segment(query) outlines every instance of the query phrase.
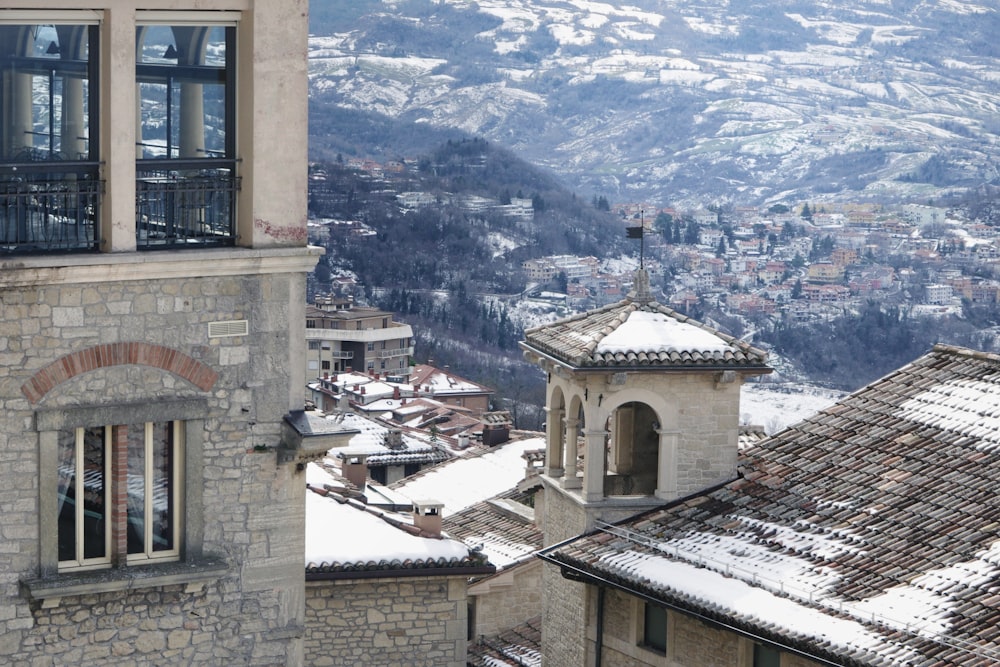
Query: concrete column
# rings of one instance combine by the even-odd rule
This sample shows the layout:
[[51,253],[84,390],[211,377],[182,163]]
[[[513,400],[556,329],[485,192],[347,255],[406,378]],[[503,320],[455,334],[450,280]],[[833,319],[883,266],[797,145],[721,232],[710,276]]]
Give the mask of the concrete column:
[[11,96],[10,123],[8,127],[9,153],[13,158],[24,149],[32,145],[32,90],[32,75],[19,73],[11,75]]
[[609,431],[602,430],[586,430],[584,434],[585,440],[585,456],[583,486],[583,501],[598,501],[604,498],[604,484],[606,460],[606,443]]
[[582,480],[577,474],[578,444],[578,439],[580,423],[578,419],[564,419],[565,425],[565,463],[564,465],[566,473],[563,482],[563,487],[568,489],[581,488],[582,484]]
[[[205,133],[203,87],[201,83],[187,82],[180,82],[180,99],[179,158],[192,158],[205,157]],[[205,49],[208,31],[205,27],[174,27],[173,31],[179,56],[178,65],[204,65]]]
[[677,497],[677,451],[680,432],[657,429],[659,438],[657,484],[655,492],[655,497],[667,500],[671,500]]
[[563,423],[564,409],[546,407],[545,412],[547,413],[546,424],[546,475],[554,478],[563,477],[565,470],[561,465],[563,461]]
[[63,78],[63,100],[61,136],[61,152],[65,154],[66,158],[72,160],[81,159],[86,147],[85,135],[86,129],[84,114],[83,93],[84,89],[83,82],[80,78],[69,76]]
[[[75,160],[83,158],[87,148],[85,137],[88,130],[84,113],[84,90],[83,79],[77,76],[61,73],[62,91],[62,114],[60,128],[60,150],[66,159]],[[76,59],[93,55],[87,53],[87,28],[78,26],[58,26],[57,30],[61,49],[61,59]]]
[[134,3],[114,3],[104,12],[105,20],[101,43],[101,61],[103,69],[100,85],[100,154],[105,163],[103,176],[106,186],[101,219],[101,250],[105,252],[130,252],[136,249],[135,204],[136,111],[138,102],[135,80],[135,55],[136,43]]

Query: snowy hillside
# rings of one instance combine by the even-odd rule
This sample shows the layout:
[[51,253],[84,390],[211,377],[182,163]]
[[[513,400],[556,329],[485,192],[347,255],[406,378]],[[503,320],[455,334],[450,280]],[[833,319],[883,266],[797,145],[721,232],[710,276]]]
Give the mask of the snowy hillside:
[[659,203],[747,202],[821,199],[834,197],[927,199],[997,180],[996,157],[1000,113],[1000,53],[993,38],[1000,32],[1000,13],[994,3],[957,0],[946,2],[849,2],[742,0],[706,3],[695,0],[631,0],[627,3],[572,0],[391,1],[316,1],[310,52],[313,100],[441,127],[459,128],[516,150],[524,157],[569,177],[574,188],[635,200],[647,198]]

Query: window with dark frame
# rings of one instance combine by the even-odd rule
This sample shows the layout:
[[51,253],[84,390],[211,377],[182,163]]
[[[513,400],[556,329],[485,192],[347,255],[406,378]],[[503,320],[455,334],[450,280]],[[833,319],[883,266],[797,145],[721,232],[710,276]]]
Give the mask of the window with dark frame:
[[665,608],[648,602],[643,604],[643,624],[642,645],[646,648],[662,654],[666,654],[667,642],[667,614]]
[[753,652],[753,667],[780,667],[780,651],[774,647],[756,643],[755,642]]
[[139,94],[139,110],[136,131],[136,234],[138,249],[154,249],[198,245],[231,245],[235,240],[235,200],[239,185],[236,170],[235,127],[235,26],[141,24],[136,36],[136,78]]
[[6,24],[0,23],[0,210],[0,253],[21,253],[67,251],[97,251],[100,241],[99,215],[102,187],[99,179],[98,134],[98,84],[99,25]]

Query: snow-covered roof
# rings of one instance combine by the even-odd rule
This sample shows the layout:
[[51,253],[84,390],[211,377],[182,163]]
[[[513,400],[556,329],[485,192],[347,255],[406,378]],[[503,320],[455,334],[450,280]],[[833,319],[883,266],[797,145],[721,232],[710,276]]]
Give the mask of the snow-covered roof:
[[[328,456],[336,457],[338,453],[349,453],[353,455],[366,455],[368,466],[393,465],[405,463],[436,463],[447,459],[450,455],[441,447],[430,441],[430,435],[392,427],[359,414],[347,412],[328,416],[327,419],[337,422],[343,426],[357,431],[346,447],[334,448],[328,451]],[[400,444],[394,447],[389,444],[391,431],[398,431]]]
[[536,616],[496,637],[481,637],[477,642],[469,644],[467,664],[479,667],[540,667],[542,663],[541,644],[541,618]]
[[355,500],[350,500],[328,489],[328,484],[334,480],[319,466],[313,463],[307,466],[305,565],[307,574],[322,574],[382,571],[396,573],[400,570],[423,570],[429,568],[479,567],[484,565],[482,557],[472,551],[460,541],[441,536],[433,537],[421,532],[408,517],[369,507]]
[[746,451],[739,480],[612,526],[604,526],[542,556],[584,576],[594,576],[822,660],[861,665],[919,664],[978,665],[1000,662],[1000,506],[996,489],[1000,474],[1000,357],[941,345],[923,357]]
[[534,509],[523,503],[531,493],[512,490],[493,498],[475,504],[456,514],[444,517],[443,524],[448,534],[480,552],[497,568],[505,568],[531,558],[543,546],[543,534],[535,522]]
[[433,497],[444,503],[444,518],[457,513],[477,503],[514,488],[525,476],[526,462],[522,455],[527,451],[545,448],[544,440],[541,436],[517,440],[513,440],[465,457],[452,459],[405,478],[391,485],[392,489],[411,499]]
[[687,317],[652,300],[648,292],[648,277],[641,269],[636,276],[637,292],[617,303],[526,330],[522,348],[543,357],[551,357],[575,368],[628,368],[639,367],[653,369],[689,367],[737,368],[767,372],[766,353]]
[[491,389],[463,378],[448,371],[424,364],[419,364],[414,367],[410,377],[410,381],[417,391],[426,392],[428,387],[433,396],[441,395],[494,393]]

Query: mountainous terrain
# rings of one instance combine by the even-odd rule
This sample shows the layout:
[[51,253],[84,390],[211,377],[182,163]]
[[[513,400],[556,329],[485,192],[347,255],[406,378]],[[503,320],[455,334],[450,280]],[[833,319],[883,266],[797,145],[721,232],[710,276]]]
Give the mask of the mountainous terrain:
[[[397,157],[440,143],[457,131],[487,139],[565,178],[581,194],[682,206],[831,200],[932,201],[1000,181],[996,167],[1000,126],[1000,12],[994,4],[972,0],[718,0],[631,0],[627,3],[580,0],[312,0],[310,52],[313,152],[330,158],[335,153]],[[366,117],[359,133],[336,132],[352,122]]]

